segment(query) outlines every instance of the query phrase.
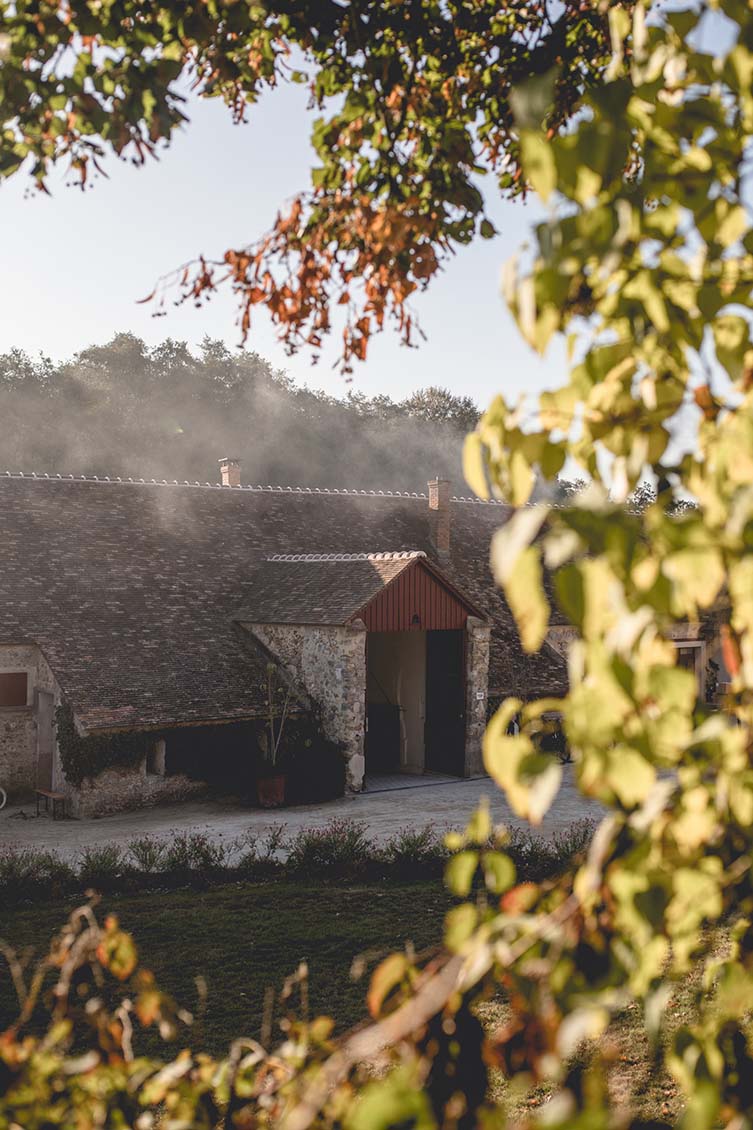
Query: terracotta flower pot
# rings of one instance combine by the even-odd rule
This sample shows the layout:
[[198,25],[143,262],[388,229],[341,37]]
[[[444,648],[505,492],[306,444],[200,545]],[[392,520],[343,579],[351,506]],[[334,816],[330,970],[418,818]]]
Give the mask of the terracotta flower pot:
[[257,797],[260,807],[267,808],[279,808],[285,803],[285,790],[286,778],[283,773],[270,776],[262,776],[257,779]]

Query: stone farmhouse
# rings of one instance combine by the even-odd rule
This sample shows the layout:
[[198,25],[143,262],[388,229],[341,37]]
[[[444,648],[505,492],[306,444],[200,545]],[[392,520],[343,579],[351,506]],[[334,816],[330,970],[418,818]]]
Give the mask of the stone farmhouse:
[[[221,461],[221,485],[5,474],[0,481],[0,785],[20,800],[42,787],[65,793],[72,814],[93,815],[186,796],[202,781],[219,779],[229,788],[246,773],[249,733],[267,718],[269,664],[275,664],[302,702],[316,702],[327,734],[345,750],[348,789],[359,792],[367,774],[434,772],[467,777],[482,771],[481,738],[491,705],[509,693],[528,698],[565,693],[567,628],[556,624],[541,651],[532,657],[523,653],[509,610],[490,576],[489,539],[509,514],[504,504],[450,496],[449,483],[434,479],[426,494],[242,486],[238,461]],[[144,754],[137,765],[106,767],[74,785],[65,778],[59,754],[55,720],[64,703],[80,735],[142,734]],[[707,665],[705,633],[692,627],[679,642],[701,674]]]

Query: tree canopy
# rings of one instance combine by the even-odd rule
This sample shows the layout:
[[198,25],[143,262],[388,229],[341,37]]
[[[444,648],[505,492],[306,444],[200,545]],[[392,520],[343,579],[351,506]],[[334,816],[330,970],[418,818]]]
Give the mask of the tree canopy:
[[0,175],[10,176],[23,166],[44,189],[53,164],[65,161],[84,185],[94,170],[104,171],[109,153],[142,164],[188,119],[185,92],[223,99],[236,120],[270,88],[287,81],[305,83],[319,116],[314,122],[312,140],[319,162],[301,193],[268,233],[240,233],[241,242],[213,261],[201,259],[162,283],[197,301],[224,280],[238,292],[244,338],[255,306],[266,306],[290,350],[304,345],[317,350],[332,327],[335,308],[344,313],[343,361],[365,357],[369,338],[391,318],[407,344],[416,336],[408,299],[434,277],[453,248],[493,234],[478,179],[489,173],[502,193],[517,193],[523,186],[511,98],[514,86],[530,76],[556,72],[547,123],[553,130],[571,115],[584,90],[603,68],[608,41],[604,10],[588,0],[537,0],[506,6],[491,0],[376,0],[261,3],[202,0],[178,4],[146,0],[3,0],[0,87],[5,124],[0,141]]
[[464,433],[475,426],[480,414],[472,400],[435,387],[419,390],[399,402],[381,394],[372,398],[352,390],[341,399],[297,384],[256,354],[231,352],[220,342],[205,339],[197,352],[184,343],[168,339],[150,349],[134,335],[123,333],[104,345],[91,346],[59,364],[43,357],[32,359],[18,350],[0,356],[0,469],[216,482],[219,457],[230,453],[241,459],[245,483],[423,491],[429,478],[438,474],[451,480],[458,493],[463,493],[462,446]]

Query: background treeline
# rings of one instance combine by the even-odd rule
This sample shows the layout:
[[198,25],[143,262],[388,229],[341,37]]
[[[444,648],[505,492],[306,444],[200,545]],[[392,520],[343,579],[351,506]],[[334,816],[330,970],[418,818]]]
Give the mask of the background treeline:
[[352,391],[341,399],[297,385],[255,353],[231,353],[223,343],[206,338],[194,354],[185,343],[169,339],[152,349],[134,335],[123,333],[101,346],[93,346],[58,364],[14,350],[0,356],[0,470],[218,481],[218,459],[225,454],[242,458],[244,482],[377,489],[425,490],[427,479],[437,474],[451,479],[455,489],[466,494],[461,472],[462,437],[476,423],[479,410],[469,397],[458,397],[440,388],[427,388],[397,402],[384,395],[371,398]]

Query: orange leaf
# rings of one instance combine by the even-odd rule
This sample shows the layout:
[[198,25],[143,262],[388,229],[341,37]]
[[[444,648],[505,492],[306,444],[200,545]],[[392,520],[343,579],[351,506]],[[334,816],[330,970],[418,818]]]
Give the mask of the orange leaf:
[[722,625],[721,632],[722,651],[725,667],[733,678],[737,676],[740,670],[741,664],[741,657],[736,638],[733,635],[728,625]]
[[538,894],[538,886],[531,882],[525,882],[514,887],[503,895],[500,901],[500,907],[505,914],[516,915],[523,913],[531,909],[535,902]]
[[409,968],[408,960],[404,954],[393,953],[378,965],[373,974],[367,997],[367,1006],[372,1017],[378,1016],[386,999],[395,988],[402,983]]
[[105,933],[97,949],[97,957],[101,964],[120,980],[126,980],[137,966],[137,952],[136,947],[131,936],[118,928],[117,917],[111,916],[106,919],[105,926]]

